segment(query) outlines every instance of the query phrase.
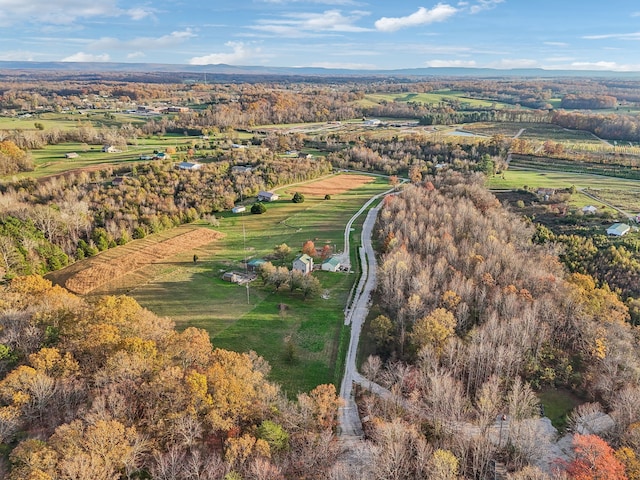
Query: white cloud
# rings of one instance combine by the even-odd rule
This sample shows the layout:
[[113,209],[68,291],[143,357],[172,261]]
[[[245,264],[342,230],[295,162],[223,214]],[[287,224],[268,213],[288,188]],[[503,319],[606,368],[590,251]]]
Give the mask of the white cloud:
[[528,59],[501,59],[501,60],[487,64],[487,68],[504,69],[509,69],[532,68],[540,68],[539,64],[536,60]]
[[215,53],[199,57],[194,57],[189,60],[189,64],[194,65],[227,64],[240,64],[259,54],[260,49],[252,49],[246,44],[242,42],[228,42],[224,45],[231,48],[234,51],[227,53]]
[[6,51],[4,52],[0,52],[0,61],[33,61],[38,54],[32,52],[24,51]]
[[109,54],[102,54],[96,55],[83,52],[80,52],[64,58],[59,61],[66,62],[107,62],[111,60]]
[[279,19],[275,20],[262,20],[250,28],[264,32],[281,36],[294,37],[300,37],[312,35],[331,33],[358,32],[368,31],[368,29],[356,26],[355,22],[370,13],[359,11],[354,11],[347,15],[343,15],[340,10],[328,10],[321,13],[290,13]]
[[482,11],[489,10],[495,8],[499,4],[503,3],[506,0],[480,0],[477,4],[470,6],[470,14],[474,14],[478,13]]
[[435,68],[452,67],[472,68],[477,67],[477,63],[473,60],[433,60],[425,62],[426,66]]
[[606,39],[631,40],[640,40],[640,32],[633,32],[635,33],[619,34],[611,34],[593,35],[589,35],[581,38],[593,40]]
[[136,51],[138,52],[132,52],[128,54],[127,53],[127,58],[130,59],[141,58],[145,57],[145,54],[142,52],[140,51]]
[[633,17],[640,17],[640,11],[636,12],[634,12],[630,15]]
[[569,45],[568,43],[562,42],[547,41],[542,43],[545,45],[557,47],[568,47]]
[[450,5],[439,3],[430,10],[421,7],[414,13],[404,17],[382,17],[374,23],[377,30],[388,32],[392,32],[400,29],[418,26],[422,25],[426,25],[437,22],[441,22],[446,20],[457,13],[458,9]]
[[162,49],[180,44],[187,40],[196,36],[189,28],[183,31],[175,31],[157,38],[149,37],[139,37],[129,40],[122,40],[110,37],[104,37],[98,40],[89,43],[88,48],[95,50],[117,49],[132,50],[137,50],[141,51]]
[[148,17],[155,17],[156,9],[150,8],[136,7],[126,11],[126,14],[134,20],[141,20]]
[[581,70],[601,70],[623,72],[631,72],[640,71],[640,64],[620,64],[616,62],[604,61],[600,61],[596,62],[575,62],[571,63],[569,67],[572,69]]
[[24,23],[37,24],[41,27],[46,24],[61,25],[70,25],[82,19],[92,18],[128,16],[136,21],[153,15],[156,10],[152,8],[142,7],[136,7],[126,10],[119,8],[117,0],[6,0],[0,0],[0,25],[5,26]]

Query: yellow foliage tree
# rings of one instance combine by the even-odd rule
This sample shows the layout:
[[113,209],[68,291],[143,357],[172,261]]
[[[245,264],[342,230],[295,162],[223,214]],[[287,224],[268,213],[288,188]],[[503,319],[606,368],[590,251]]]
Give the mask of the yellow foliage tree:
[[442,353],[448,339],[454,336],[455,332],[456,322],[455,318],[451,312],[442,308],[438,308],[426,316],[418,320],[414,325],[410,338],[412,343],[418,350],[426,346],[431,346],[438,354]]

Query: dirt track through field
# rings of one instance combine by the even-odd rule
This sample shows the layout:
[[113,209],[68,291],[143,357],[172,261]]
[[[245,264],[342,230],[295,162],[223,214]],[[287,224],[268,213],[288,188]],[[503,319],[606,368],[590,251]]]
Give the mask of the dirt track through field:
[[199,228],[156,244],[150,245],[136,252],[128,254],[116,259],[96,263],[70,277],[65,283],[65,287],[72,292],[83,295],[87,294],[106,283],[139,269],[147,265],[158,262],[182,252],[202,246],[222,238],[221,233],[205,228]]
[[323,196],[327,194],[334,195],[346,192],[365,184],[375,181],[375,177],[364,175],[338,175],[304,185],[297,186],[291,190],[305,195],[318,196]]

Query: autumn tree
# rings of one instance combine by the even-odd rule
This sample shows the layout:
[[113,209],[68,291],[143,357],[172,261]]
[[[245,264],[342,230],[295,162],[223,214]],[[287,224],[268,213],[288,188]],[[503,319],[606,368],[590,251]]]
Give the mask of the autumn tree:
[[311,240],[307,240],[303,245],[302,249],[302,253],[314,257],[316,256],[316,250],[314,242]]
[[613,449],[602,439],[595,435],[587,435],[575,434],[572,447],[574,453],[574,457],[567,465],[566,470],[570,477],[575,480],[592,480],[596,479],[609,480],[627,480],[623,464],[615,457]]

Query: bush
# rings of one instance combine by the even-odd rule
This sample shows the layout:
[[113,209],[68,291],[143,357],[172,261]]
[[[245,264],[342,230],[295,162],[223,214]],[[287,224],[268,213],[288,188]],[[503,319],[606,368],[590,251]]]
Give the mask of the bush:
[[261,202],[257,202],[252,205],[251,209],[251,213],[254,214],[262,214],[266,212],[266,207]]
[[292,200],[293,203],[300,203],[304,202],[304,195],[298,192],[296,192],[293,197]]
[[330,194],[326,194],[324,197],[325,200],[331,200],[331,196]]

